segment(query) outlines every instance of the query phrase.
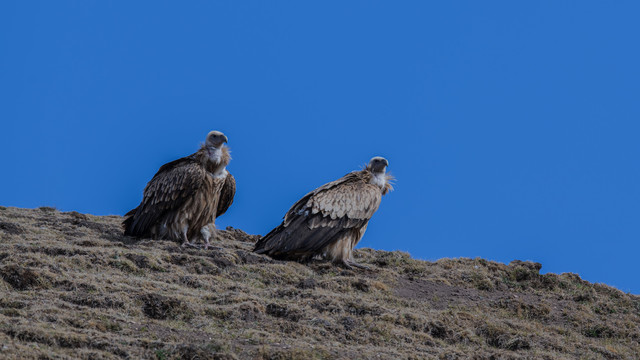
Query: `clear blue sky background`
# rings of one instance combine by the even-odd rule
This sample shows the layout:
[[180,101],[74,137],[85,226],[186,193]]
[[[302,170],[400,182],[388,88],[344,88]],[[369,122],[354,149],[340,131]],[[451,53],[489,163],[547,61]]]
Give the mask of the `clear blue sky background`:
[[396,191],[385,197],[361,244],[378,249],[409,251],[415,257],[432,260],[444,257],[481,257],[508,263],[514,259],[539,261],[546,272],[576,272],[589,281],[602,282],[639,294],[638,259],[640,247],[640,27],[638,2],[563,1],[315,2],[197,2],[3,1],[0,5],[0,142],[1,150],[0,205],[24,207],[48,206],[96,214],[122,214],[139,204],[145,184],[163,163],[194,152],[210,129],[227,133],[234,158],[228,169],[236,176],[238,189],[234,206],[217,222],[262,235],[278,224],[290,205],[309,190],[358,168],[374,155],[386,156],[397,179]]

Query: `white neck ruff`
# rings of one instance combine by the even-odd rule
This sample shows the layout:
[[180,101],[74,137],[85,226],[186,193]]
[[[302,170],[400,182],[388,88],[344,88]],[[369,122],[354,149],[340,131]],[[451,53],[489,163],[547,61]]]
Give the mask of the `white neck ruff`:
[[371,183],[381,188],[382,190],[386,185],[387,181],[385,172],[380,172],[382,173],[372,173],[372,178]]

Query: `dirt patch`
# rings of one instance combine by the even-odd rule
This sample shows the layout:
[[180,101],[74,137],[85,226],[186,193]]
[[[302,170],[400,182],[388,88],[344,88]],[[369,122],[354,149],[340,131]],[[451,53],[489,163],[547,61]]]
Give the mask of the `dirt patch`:
[[18,265],[7,265],[0,268],[0,276],[15,289],[21,291],[33,289],[38,289],[47,288],[50,284],[51,278],[38,270],[27,267],[23,267]]
[[227,346],[217,342],[209,342],[204,344],[182,344],[170,347],[166,347],[156,350],[155,354],[157,359],[191,359],[214,360],[234,360],[238,359],[234,354],[226,352]]
[[428,303],[435,309],[444,309],[453,304],[467,306],[473,306],[479,302],[498,299],[503,294],[494,292],[482,292],[475,289],[449,285],[435,281],[425,280],[411,280],[404,278],[399,278],[393,292],[398,296],[413,300],[424,301]]
[[0,231],[12,235],[19,235],[24,233],[25,232],[23,228],[19,225],[14,223],[6,222],[0,222]]
[[145,269],[150,268],[149,263],[149,261],[147,257],[143,255],[133,254],[127,254],[126,257],[127,258],[133,262],[138,268]]
[[529,349],[531,346],[528,340],[522,336],[512,332],[505,327],[493,324],[483,324],[476,329],[476,334],[483,337],[488,345],[498,348],[515,351],[520,350]]
[[317,281],[315,279],[311,278],[308,278],[301,281],[297,284],[297,287],[301,289],[315,289],[317,285]]
[[184,302],[180,300],[156,294],[146,294],[140,297],[143,303],[142,309],[144,314],[153,319],[163,320],[166,319],[188,319],[192,318],[194,314]]
[[61,296],[62,299],[68,302],[78,305],[85,306],[93,308],[124,308],[124,302],[109,296],[100,296],[92,294],[82,291],[71,294],[66,294]]
[[297,309],[282,305],[271,303],[266,306],[266,313],[274,317],[281,318],[285,318],[291,321],[297,321],[301,319],[303,315],[301,311]]

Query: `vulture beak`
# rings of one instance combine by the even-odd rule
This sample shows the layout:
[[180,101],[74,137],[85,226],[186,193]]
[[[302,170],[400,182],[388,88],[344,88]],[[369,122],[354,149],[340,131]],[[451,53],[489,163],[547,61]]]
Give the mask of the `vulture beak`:
[[388,159],[387,161],[385,158],[384,163],[387,168],[389,165]]
[[224,135],[223,134],[224,139],[224,143],[228,143],[228,138]]

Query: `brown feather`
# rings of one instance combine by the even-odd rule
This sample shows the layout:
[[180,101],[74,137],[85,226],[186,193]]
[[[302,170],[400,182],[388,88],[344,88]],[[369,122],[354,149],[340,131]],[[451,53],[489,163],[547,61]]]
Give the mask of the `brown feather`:
[[220,216],[226,212],[233,202],[236,189],[236,185],[235,178],[229,173],[225,179],[225,181],[221,191],[219,200],[217,208],[216,217]]
[[387,184],[382,188],[372,183],[373,175],[369,170],[365,169],[360,171],[354,171],[335,181],[326,184],[305,195],[291,207],[284,217],[282,224],[271,231],[257,242],[254,251],[266,254],[279,259],[299,260],[310,258],[317,255],[322,255],[334,261],[344,261],[350,259],[353,248],[361,238],[371,217],[379,207],[383,193],[386,193]]
[[[200,236],[201,229],[208,224],[213,222],[218,214],[219,202],[221,191],[231,175],[216,178],[212,175],[224,169],[230,160],[228,149],[223,145],[219,162],[212,161],[207,152],[207,148],[203,145],[196,153],[163,165],[145,187],[140,205],[126,214],[123,223],[125,230],[125,235],[148,238],[182,240],[185,233],[188,239]],[[235,190],[234,185],[234,191],[225,195],[226,207],[230,206]]]

